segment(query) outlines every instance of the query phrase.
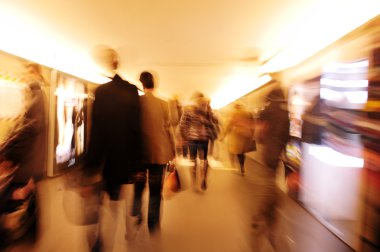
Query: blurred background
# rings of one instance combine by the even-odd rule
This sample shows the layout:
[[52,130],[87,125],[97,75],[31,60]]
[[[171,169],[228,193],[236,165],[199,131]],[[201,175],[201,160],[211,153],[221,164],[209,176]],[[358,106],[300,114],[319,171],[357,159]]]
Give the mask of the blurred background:
[[[87,251],[91,247],[86,241],[97,223],[81,223],[83,203],[75,190],[89,140],[92,106],[96,87],[111,80],[93,59],[96,45],[108,45],[118,53],[120,62],[119,75],[143,90],[138,77],[140,72],[150,70],[158,73],[158,96],[169,101],[174,99],[184,108],[189,105],[192,93],[200,91],[207,97],[220,125],[220,133],[209,156],[211,170],[209,190],[200,196],[190,190],[189,161],[181,151],[177,151],[177,162],[185,190],[164,203],[162,245],[165,251],[380,251],[380,140],[380,2],[375,0],[328,0],[204,1],[181,2],[175,1],[64,1],[4,1],[0,2],[0,27],[3,35],[0,41],[0,199],[1,206],[0,231],[11,238],[3,240],[8,251]],[[245,176],[239,176],[240,171],[231,159],[228,134],[224,134],[236,104],[241,104],[257,122],[269,103],[267,94],[279,87],[285,95],[281,102],[289,120],[288,139],[274,175],[268,175],[264,166],[265,144],[257,141],[256,149],[245,152]],[[27,126],[28,110],[34,101],[27,65],[31,63],[39,65],[39,78],[43,104],[42,151],[46,152],[41,165],[43,169],[41,181],[24,183],[21,196],[10,198],[5,192],[15,178],[14,172],[22,165],[9,165],[4,158],[9,143]],[[287,250],[267,250],[257,240],[258,230],[252,231],[252,224],[260,225],[252,219],[262,197],[274,188],[261,186],[268,177],[274,178],[276,190],[281,196],[281,204],[275,205],[280,217],[276,221]],[[120,224],[113,251],[147,251],[148,236],[142,230],[137,245],[124,240],[124,224]],[[126,185],[122,204],[129,206],[132,189]],[[32,240],[29,236],[32,225],[42,227]],[[192,223],[204,228],[200,235],[191,227]],[[121,212],[119,217],[125,224],[128,212]],[[101,217],[111,221],[106,212]],[[36,214],[34,203],[41,209]]]

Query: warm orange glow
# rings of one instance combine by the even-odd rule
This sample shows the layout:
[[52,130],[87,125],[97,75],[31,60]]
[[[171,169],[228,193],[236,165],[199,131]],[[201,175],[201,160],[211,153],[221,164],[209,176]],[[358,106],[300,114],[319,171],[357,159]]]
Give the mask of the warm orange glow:
[[224,86],[218,90],[218,91],[215,95],[211,97],[211,105],[213,109],[217,109],[221,108],[254,90],[267,83],[271,80],[271,76],[267,74],[262,76],[258,77],[250,75],[237,75],[233,76],[226,80],[226,82]]
[[359,1],[351,0],[337,0],[333,1],[321,1],[305,12],[305,22],[300,26],[296,36],[294,36],[292,42],[283,50],[268,62],[261,68],[262,72],[277,72],[293,66],[305,60],[332,43],[365,23],[380,14],[380,1],[374,0],[363,0]]
[[53,32],[48,29],[34,20],[28,17],[27,13],[5,6],[1,6],[0,11],[0,29],[3,35],[0,41],[0,50],[32,61],[90,81],[96,83],[103,83],[110,80],[106,77],[99,75],[96,67],[92,61],[89,53],[85,53],[74,46],[54,36]]

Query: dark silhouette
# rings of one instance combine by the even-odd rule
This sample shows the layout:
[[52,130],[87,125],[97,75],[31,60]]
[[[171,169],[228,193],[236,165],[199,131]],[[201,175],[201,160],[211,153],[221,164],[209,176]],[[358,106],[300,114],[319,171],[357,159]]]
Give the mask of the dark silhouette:
[[137,224],[142,224],[142,213],[141,209],[142,201],[142,195],[148,179],[149,189],[148,227],[151,234],[160,229],[160,215],[162,187],[162,180],[165,167],[168,162],[175,158],[175,153],[174,138],[172,132],[172,122],[170,116],[168,102],[156,97],[153,93],[155,86],[153,75],[149,72],[142,72],[140,76],[140,80],[143,84],[145,95],[141,96],[141,109],[143,149],[143,163],[136,175],[133,210],[132,215],[137,216]]
[[[85,174],[83,184],[91,183],[91,178],[101,170],[103,180],[104,188],[110,199],[109,205],[113,216],[117,216],[117,209],[121,186],[124,184],[132,184],[136,168],[140,167],[141,153],[140,101],[137,87],[124,80],[117,74],[115,74],[118,67],[118,60],[116,52],[109,48],[101,48],[97,53],[98,60],[114,75],[111,81],[98,87],[95,92],[95,100],[93,105],[92,120],[92,126],[88,151],[84,168]],[[114,240],[114,236],[110,233],[115,232],[116,223],[112,223],[114,226],[109,229],[108,235]],[[100,246],[105,247],[104,242]]]

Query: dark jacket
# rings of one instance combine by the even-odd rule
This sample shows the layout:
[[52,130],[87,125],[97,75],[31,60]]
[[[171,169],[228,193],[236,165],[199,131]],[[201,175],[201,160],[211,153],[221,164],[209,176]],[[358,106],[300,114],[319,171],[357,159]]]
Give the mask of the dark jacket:
[[90,171],[95,171],[103,165],[103,169],[102,173],[105,180],[120,184],[129,183],[136,168],[138,168],[141,157],[141,138],[140,115],[140,105],[138,91],[135,85],[123,80],[116,74],[111,81],[98,87],[95,92],[95,100],[93,105],[92,120],[92,126],[89,146],[86,161],[85,170]]
[[258,119],[259,122],[265,122],[267,129],[267,133],[265,137],[265,141],[261,142],[262,146],[263,159],[264,163],[274,170],[276,169],[280,156],[286,145],[289,139],[289,123],[288,112],[286,107],[286,103],[273,101],[269,103],[266,107],[261,113]]
[[188,141],[208,141],[210,138],[210,134],[212,126],[212,120],[211,109],[209,109],[207,102],[202,98],[197,98],[192,101],[193,103],[185,108],[179,124],[179,126],[182,138]]

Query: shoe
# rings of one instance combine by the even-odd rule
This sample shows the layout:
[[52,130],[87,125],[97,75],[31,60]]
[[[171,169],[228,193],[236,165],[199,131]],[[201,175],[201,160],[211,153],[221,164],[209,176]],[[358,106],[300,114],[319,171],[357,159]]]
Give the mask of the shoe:
[[142,216],[140,213],[138,216],[137,214],[137,219],[135,223],[137,225],[135,226],[140,226],[141,225],[143,221]]
[[203,180],[201,187],[203,191],[204,189],[204,192],[207,188],[206,180]]

